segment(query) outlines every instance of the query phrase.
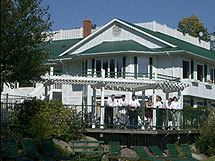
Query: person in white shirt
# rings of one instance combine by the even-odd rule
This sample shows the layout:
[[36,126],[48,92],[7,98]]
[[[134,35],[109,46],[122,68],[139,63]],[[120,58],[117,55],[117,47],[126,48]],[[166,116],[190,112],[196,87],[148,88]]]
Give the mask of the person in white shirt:
[[180,111],[179,104],[177,97],[173,97],[173,101],[171,103],[171,108],[173,112],[173,126],[177,128],[179,128],[180,124],[180,113],[179,109]]
[[158,128],[158,129],[162,129],[163,125],[163,119],[164,111],[162,111],[166,108],[164,107],[163,106],[163,105],[161,101],[162,101],[162,98],[160,96],[156,96],[156,105],[155,103],[157,110],[156,108],[157,113],[156,111],[157,115],[156,124]]
[[[128,104],[128,102],[125,96],[126,95],[122,95],[122,98],[118,100],[118,105],[119,109],[118,114],[119,123],[122,125],[126,125],[126,124],[128,121],[127,115],[126,115]],[[122,128],[124,128],[123,126]]]
[[171,127],[171,122],[169,122],[169,114],[172,114],[171,109],[172,98],[168,98],[170,99],[166,100],[165,104],[166,112],[164,115],[167,117],[164,119],[164,123],[167,129],[170,125]]
[[171,109],[172,99],[173,98],[168,98],[170,99],[166,100],[166,104],[165,105],[166,109],[170,109],[169,110]]
[[107,125],[107,127],[111,127],[112,129],[113,125],[113,108],[116,107],[117,107],[117,100],[115,99],[115,95],[113,94],[112,93],[111,97],[108,98],[105,109],[105,122]]
[[140,106],[140,104],[138,100],[137,100],[135,95],[132,95],[132,98],[129,102],[129,108],[130,106],[129,111],[129,116],[130,126],[136,128],[135,126],[139,125],[138,124],[138,114],[137,110]]

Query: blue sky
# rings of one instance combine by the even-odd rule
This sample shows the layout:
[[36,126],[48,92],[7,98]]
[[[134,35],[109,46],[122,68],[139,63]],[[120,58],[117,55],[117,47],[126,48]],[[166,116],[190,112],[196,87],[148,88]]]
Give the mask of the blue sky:
[[86,18],[91,19],[93,24],[95,24],[98,26],[103,25],[114,18],[119,18],[132,23],[155,21],[159,23],[164,24],[172,28],[177,28],[178,23],[182,17],[188,17],[195,13],[200,19],[200,21],[204,23],[205,27],[207,27],[209,32],[215,32],[215,0],[44,0],[43,5],[49,5],[50,7],[49,13],[51,14],[51,19],[54,23],[52,27],[53,31],[57,30],[64,29],[64,30],[82,26],[82,21]]

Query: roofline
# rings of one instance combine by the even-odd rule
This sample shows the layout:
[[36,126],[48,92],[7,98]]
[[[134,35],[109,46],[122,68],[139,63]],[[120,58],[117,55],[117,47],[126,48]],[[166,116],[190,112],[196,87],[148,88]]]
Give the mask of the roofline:
[[114,22],[115,22],[115,21],[120,23],[139,32],[152,38],[165,44],[172,47],[178,47],[165,41],[152,35],[145,32],[135,27],[131,26],[131,25],[120,20],[116,18],[115,18],[109,22],[96,31],[80,41],[73,46],[68,49],[58,56],[62,56],[67,53],[71,50],[78,46],[82,43],[86,41],[98,33],[103,30]]
[[82,54],[77,54],[76,57],[70,58],[64,58],[50,59],[47,61],[53,61],[53,62],[57,60],[70,60],[77,57],[84,56],[91,56],[100,55],[115,54],[123,54],[121,53],[126,54],[134,53],[151,54],[158,54],[169,53],[167,54],[176,53],[187,53],[191,55],[195,56],[211,61],[215,62],[215,60],[208,58],[207,58],[203,56],[198,55],[194,53],[186,51],[187,50],[183,50],[167,51],[142,51],[126,50],[128,51],[123,51],[107,52],[94,53]]

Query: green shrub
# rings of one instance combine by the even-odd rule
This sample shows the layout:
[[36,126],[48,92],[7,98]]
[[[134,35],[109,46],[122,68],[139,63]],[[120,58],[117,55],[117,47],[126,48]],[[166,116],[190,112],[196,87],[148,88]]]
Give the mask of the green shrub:
[[197,147],[201,154],[202,153],[203,153],[209,156],[211,156],[215,155],[215,113],[213,112],[211,112],[208,119],[207,123],[202,126],[199,131],[200,131],[200,135],[197,139]]
[[65,107],[59,100],[43,101],[34,99],[34,100],[24,102],[15,106],[11,116],[12,116],[11,125],[19,127],[14,129],[9,133],[14,134],[19,134],[20,138],[26,137],[30,137],[38,140],[42,138],[55,138],[67,141],[80,138],[84,136],[83,134],[85,127],[85,123],[83,120],[81,113],[77,113],[76,109]]

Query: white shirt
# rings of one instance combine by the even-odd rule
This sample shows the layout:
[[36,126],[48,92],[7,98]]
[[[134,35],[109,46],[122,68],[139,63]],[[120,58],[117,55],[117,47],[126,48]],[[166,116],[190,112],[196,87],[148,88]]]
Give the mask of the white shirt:
[[166,100],[166,102],[165,106],[167,109],[171,109],[171,101],[169,104],[169,100]]
[[112,107],[117,106],[117,100],[115,99],[113,100],[109,97],[107,101],[107,106],[111,106]]
[[161,102],[159,101],[157,102],[156,103],[156,108],[163,108],[163,106]]
[[179,106],[179,102],[177,101],[172,101],[171,104],[171,109],[176,109],[174,110],[180,109]]
[[118,102],[118,106],[122,107],[123,105],[126,106],[128,105],[128,102],[126,98],[124,101],[121,99],[119,99]]
[[[139,101],[137,99],[133,100],[132,99],[129,101],[129,105],[133,107],[139,106],[137,107],[141,106],[140,105]],[[133,111],[137,109],[132,108],[131,110]]]
[[119,108],[119,113],[126,114],[126,110],[124,109],[127,107],[122,107],[123,105],[126,106],[128,105],[128,102],[125,98],[124,102],[122,99],[119,99],[118,102],[118,106],[123,108]]

